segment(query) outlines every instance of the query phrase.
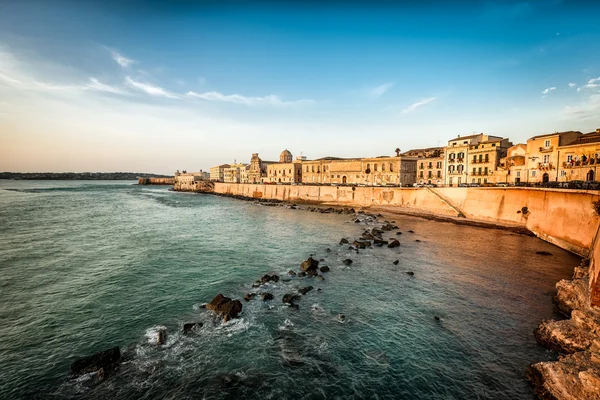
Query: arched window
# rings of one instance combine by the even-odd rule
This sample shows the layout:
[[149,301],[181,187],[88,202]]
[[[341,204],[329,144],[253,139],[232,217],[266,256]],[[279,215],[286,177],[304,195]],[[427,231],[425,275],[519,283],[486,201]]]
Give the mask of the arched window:
[[317,173],[318,173],[322,172],[320,170],[320,166],[317,166]]
[[377,169],[377,165],[375,162],[374,166],[374,170],[376,173]]
[[314,164],[312,167],[312,171],[314,174],[315,171]]
[[389,168],[390,172],[393,172],[393,163],[390,163]]
[[382,163],[382,167],[381,168],[382,172],[385,171],[385,165],[386,164]]
[[309,168],[307,165],[306,167],[306,171],[308,174],[309,170]]
[[370,165],[368,162],[367,167],[367,168],[365,169],[370,170]]

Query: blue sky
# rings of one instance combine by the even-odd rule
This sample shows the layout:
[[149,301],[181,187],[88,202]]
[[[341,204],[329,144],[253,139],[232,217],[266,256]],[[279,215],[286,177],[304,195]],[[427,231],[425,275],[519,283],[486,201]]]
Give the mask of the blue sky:
[[311,158],[392,155],[393,150],[437,146],[456,136],[482,132],[510,138],[515,144],[540,133],[574,129],[588,132],[600,127],[600,28],[597,23],[600,6],[578,1],[543,1],[383,2],[363,2],[257,3],[246,1],[104,2],[6,0],[0,3],[0,171],[127,171],[171,173],[176,169],[199,170],[225,162],[248,161],[252,152],[259,152],[263,159],[277,159],[282,148]]

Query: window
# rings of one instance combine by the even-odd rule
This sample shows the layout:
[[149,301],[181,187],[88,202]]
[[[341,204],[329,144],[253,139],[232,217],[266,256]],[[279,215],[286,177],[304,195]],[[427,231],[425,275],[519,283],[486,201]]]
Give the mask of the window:
[[376,173],[377,169],[377,165],[375,162],[374,166],[374,170]]
[[442,166],[442,162],[440,161],[439,160],[436,164],[436,168],[441,168]]
[[425,177],[424,176],[424,172],[422,171],[420,171],[419,176],[421,178]]
[[484,170],[484,175],[487,175],[488,173],[488,167],[485,167]]
[[468,141],[463,141],[463,144],[468,144]]
[[423,169],[424,168],[424,164],[422,161],[420,164],[420,169]]
[[534,169],[531,174],[532,177],[535,177],[536,176],[536,172]]
[[516,177],[520,177],[520,171],[516,171]]
[[482,162],[482,156],[480,153],[479,158],[479,162]]
[[570,162],[568,163],[572,162],[573,158],[573,155],[568,155],[567,158],[567,162]]
[[312,167],[312,171],[314,174],[315,171],[314,164]]
[[459,173],[462,173],[464,169],[464,166],[463,165],[459,165],[457,169]]
[[458,157],[459,159],[463,159],[464,157],[464,153],[460,152],[462,153],[458,153]]
[[385,171],[385,165],[383,162],[381,168],[382,172]]
[[474,176],[476,173],[476,168],[473,168],[472,173]]
[[484,177],[484,183],[487,183],[488,182],[486,177],[485,179]]
[[393,172],[393,163],[390,163],[389,168],[390,172]]
[[452,185],[453,181],[453,179],[451,178],[449,178],[449,184]]
[[492,145],[490,146],[495,147],[496,145],[496,143],[492,143]]
[[309,168],[307,165],[306,170],[307,174],[309,172]]
[[550,148],[550,140],[546,140],[544,144],[544,147],[548,148],[549,146]]
[[317,173],[318,173],[322,172],[320,170],[320,166],[317,166]]
[[563,177],[565,177],[566,176],[566,172],[563,170],[560,171],[560,176]]
[[437,171],[437,178],[441,178],[441,171]]
[[544,154],[543,161],[544,163],[548,163],[550,160],[550,155],[546,154],[545,156]]

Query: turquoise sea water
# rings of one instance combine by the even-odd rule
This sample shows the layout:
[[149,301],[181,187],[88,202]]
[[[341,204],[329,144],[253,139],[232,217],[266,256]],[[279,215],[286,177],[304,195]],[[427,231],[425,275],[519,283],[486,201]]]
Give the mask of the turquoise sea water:
[[[338,243],[341,237],[357,238],[365,227],[349,221],[351,217],[263,206],[221,197],[169,192],[166,187],[138,186],[130,182],[58,182],[0,181],[0,398],[180,399],[217,398],[315,399],[322,398],[478,399],[530,399],[534,395],[524,376],[529,363],[549,359],[554,355],[537,345],[531,332],[542,319],[554,317],[551,297],[556,281],[570,276],[578,258],[540,240],[504,232],[429,221],[410,217],[394,218],[403,235],[384,234],[401,239],[400,249],[376,248],[354,253]],[[284,278],[290,268],[295,270],[311,253],[332,268],[323,281],[295,278],[258,289],[274,294],[275,300],[245,302],[241,317],[224,325],[199,306],[219,293],[240,299],[263,274],[274,272]],[[69,365],[74,359],[117,345],[121,346],[124,360],[118,372],[99,384],[69,378]],[[316,287],[299,301],[299,310],[290,309],[281,302],[282,295],[307,285]],[[201,321],[205,325],[191,336],[180,333],[183,322]],[[156,330],[164,325],[169,335],[165,346],[156,346]],[[553,252],[551,258],[534,254],[537,249]],[[340,312],[348,317],[343,325],[335,318]],[[342,264],[345,257],[355,260],[349,268]]]

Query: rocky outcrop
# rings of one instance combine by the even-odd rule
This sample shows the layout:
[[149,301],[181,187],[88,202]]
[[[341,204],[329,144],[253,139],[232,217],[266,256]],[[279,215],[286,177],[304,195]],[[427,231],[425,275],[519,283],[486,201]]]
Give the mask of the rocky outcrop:
[[120,348],[117,346],[106,350],[99,352],[87,357],[79,359],[71,364],[71,374],[77,376],[102,370],[103,374],[116,368],[120,361],[121,357]]
[[387,247],[389,248],[393,248],[401,246],[399,241],[395,239],[391,239]]
[[299,289],[298,290],[299,293],[303,295],[305,295],[312,290],[313,290],[313,288],[312,286],[309,286]]
[[582,263],[574,272],[574,277],[573,281],[563,280],[557,283],[557,294],[555,298],[558,309],[566,315],[570,315],[571,319],[556,321],[543,321],[534,332],[537,342],[562,354],[557,361],[534,363],[528,368],[528,376],[534,387],[534,391],[540,399],[571,400],[586,400],[591,399],[600,400],[600,309],[589,307],[589,290],[586,264]]
[[302,271],[307,272],[312,270],[316,270],[318,268],[319,262],[311,257],[310,256],[307,260],[301,263],[300,268]]
[[206,304],[206,308],[212,311],[219,316],[223,317],[224,322],[228,322],[231,318],[236,318],[242,310],[243,307],[241,302],[238,300],[233,300],[220,294],[218,294],[210,303]]
[[191,323],[185,323],[183,326],[183,333],[186,334],[190,333],[196,329],[198,329],[202,327],[204,325],[200,322],[193,322]]

